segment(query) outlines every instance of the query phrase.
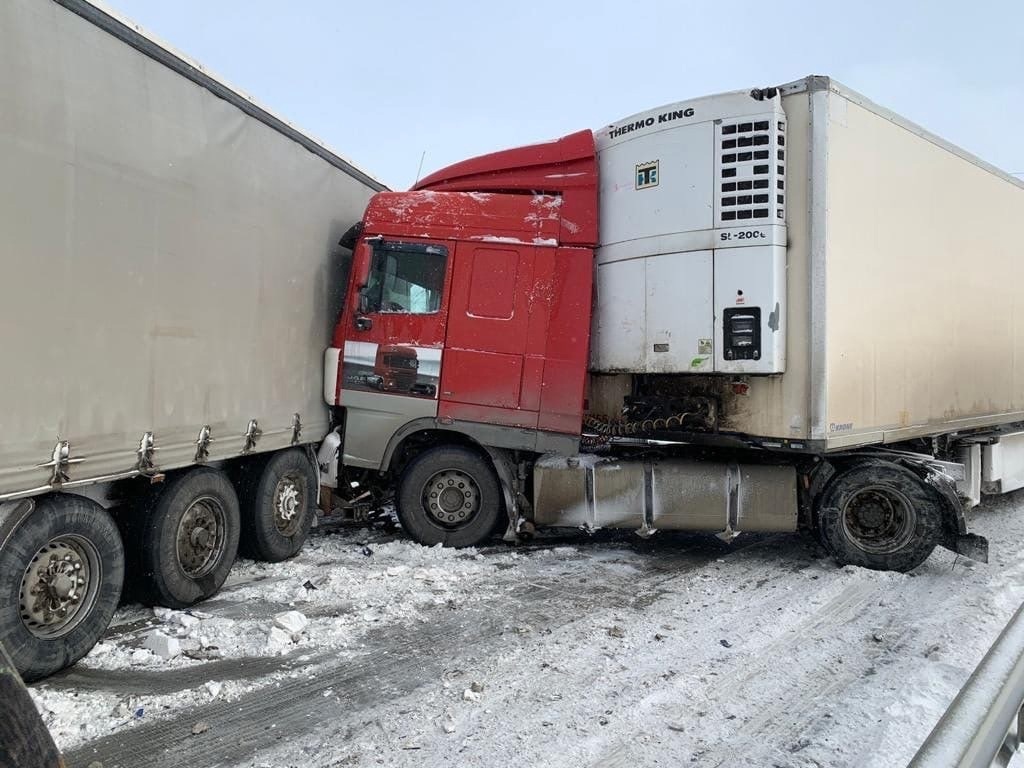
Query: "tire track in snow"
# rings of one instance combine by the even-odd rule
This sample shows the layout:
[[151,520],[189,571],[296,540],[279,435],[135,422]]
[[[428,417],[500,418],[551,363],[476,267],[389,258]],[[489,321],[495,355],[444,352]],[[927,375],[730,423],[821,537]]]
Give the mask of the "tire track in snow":
[[[360,714],[384,701],[400,699],[441,678],[447,668],[472,663],[477,657],[510,644],[506,630],[510,623],[530,624],[547,632],[587,617],[587,611],[616,605],[642,609],[656,598],[661,585],[729,553],[714,545],[688,550],[665,550],[660,557],[630,558],[630,566],[639,563],[646,570],[625,574],[611,563],[585,556],[550,563],[565,572],[543,584],[523,584],[513,568],[491,586],[510,591],[488,603],[473,603],[456,612],[436,611],[429,623],[406,626],[387,626],[367,634],[361,643],[370,649],[366,654],[343,660],[330,659],[298,669],[278,684],[265,685],[232,701],[216,701],[191,708],[171,718],[146,722],[72,749],[65,757],[72,768],[98,761],[106,768],[145,766],[149,768],[192,768],[197,765],[221,768],[246,763],[262,750],[326,726],[336,731],[360,727]],[[191,737],[191,727],[200,720],[211,727],[203,735]],[[181,675],[181,669],[167,672],[168,676]],[[306,668],[310,674],[297,677]]]

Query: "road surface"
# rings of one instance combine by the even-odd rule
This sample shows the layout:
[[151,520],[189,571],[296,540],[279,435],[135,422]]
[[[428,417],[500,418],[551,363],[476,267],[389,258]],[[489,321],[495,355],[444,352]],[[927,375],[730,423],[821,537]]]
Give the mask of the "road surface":
[[[709,536],[660,534],[644,541],[630,534],[558,535],[515,550],[501,545],[467,552],[425,548],[383,531],[321,527],[299,558],[276,566],[240,561],[224,592],[189,614],[123,608],[103,643],[73,670],[33,687],[34,697],[71,766],[139,766],[419,766],[455,763],[471,766],[743,766],[887,768],[906,763],[1024,597],[1024,493],[986,503],[972,515],[972,529],[991,538],[992,563],[978,565],[940,549],[920,568],[908,575],[836,567],[813,543],[798,536],[741,536],[730,545]],[[148,635],[158,631],[179,641],[183,653],[166,661],[144,648]],[[309,621],[300,632],[271,632],[275,615],[297,610]]]

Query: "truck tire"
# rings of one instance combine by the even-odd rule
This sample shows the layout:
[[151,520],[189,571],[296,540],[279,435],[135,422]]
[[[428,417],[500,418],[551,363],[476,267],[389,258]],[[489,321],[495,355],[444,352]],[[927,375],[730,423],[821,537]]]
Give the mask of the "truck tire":
[[204,467],[193,469],[169,481],[147,508],[142,528],[140,597],[145,601],[176,609],[184,608],[215,594],[223,584],[236,558],[240,528],[239,505],[235,490],[225,475],[219,471]]
[[248,556],[270,562],[280,562],[297,554],[307,538],[315,512],[318,477],[310,460],[302,449],[296,448],[276,453],[266,461],[252,465],[240,484],[239,496],[242,527],[240,543],[241,551]]
[[37,680],[72,665],[88,653],[104,633],[119,603],[124,575],[124,552],[118,528],[106,510],[92,500],[71,494],[55,494],[38,498],[35,510],[10,529],[11,521],[0,528],[0,635],[18,671],[26,681]]
[[817,512],[817,522],[822,542],[838,562],[878,570],[910,571],[924,562],[941,539],[943,530],[943,502],[938,493],[909,469],[883,460],[869,460],[851,468],[833,478],[820,496]]
[[499,525],[505,521],[504,501],[498,478],[487,460],[474,450],[460,446],[441,446],[426,451],[411,461],[400,476],[396,501],[398,518],[405,531],[417,542],[429,546],[440,544],[449,547],[467,547],[479,544],[491,536]]

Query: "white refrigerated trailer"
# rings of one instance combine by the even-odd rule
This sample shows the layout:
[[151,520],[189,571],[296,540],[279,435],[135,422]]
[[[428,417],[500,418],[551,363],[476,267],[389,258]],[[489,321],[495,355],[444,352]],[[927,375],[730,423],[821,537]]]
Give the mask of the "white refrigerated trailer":
[[[329,428],[318,375],[344,281],[335,245],[381,184],[343,158],[112,12],[84,0],[5,0],[0,7],[0,334],[5,369],[0,381],[0,636],[22,674],[31,680],[71,664],[88,651],[106,627],[124,584],[146,600],[181,607],[210,595],[223,584],[238,547],[272,561],[293,555],[304,541],[315,512],[318,484],[311,451]],[[121,532],[107,509],[122,510]]]
[[[627,375],[672,374],[693,388],[713,387],[725,404],[718,430],[759,438],[774,447],[835,451],[1024,421],[1024,367],[1018,364],[1024,329],[1018,286],[1024,274],[1024,249],[1016,232],[1024,213],[1024,183],[826,77],[810,77],[776,88],[695,99],[626,118],[596,133],[601,173],[601,226],[591,370],[600,375],[597,394],[628,385]],[[756,359],[729,347],[727,321],[732,313],[754,314],[758,315]],[[659,184],[637,188],[631,177],[644,162],[660,164]],[[734,393],[736,378],[750,385]]]
[[982,493],[1002,493],[1024,486],[1024,369],[1020,364],[1024,325],[1019,286],[1024,278],[1024,250],[1016,231],[1024,216],[1024,183],[826,77],[812,76],[784,85],[691,99],[632,115],[595,132],[600,186],[587,425],[603,447],[594,458],[545,457],[533,465],[532,523],[548,525],[725,531],[813,530],[840,560],[870,567],[909,569],[923,561],[937,544],[984,559],[987,543],[967,533],[965,509],[978,503]]

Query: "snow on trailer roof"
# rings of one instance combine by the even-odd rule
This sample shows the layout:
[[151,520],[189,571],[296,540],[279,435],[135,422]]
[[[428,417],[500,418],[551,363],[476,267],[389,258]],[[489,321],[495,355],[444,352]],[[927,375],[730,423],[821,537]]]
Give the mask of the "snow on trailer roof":
[[299,144],[312,153],[376,191],[388,190],[386,185],[320,140],[305,132],[192,59],[99,0],[52,0],[57,4],[81,17],[135,49],[235,106],[242,111]]

